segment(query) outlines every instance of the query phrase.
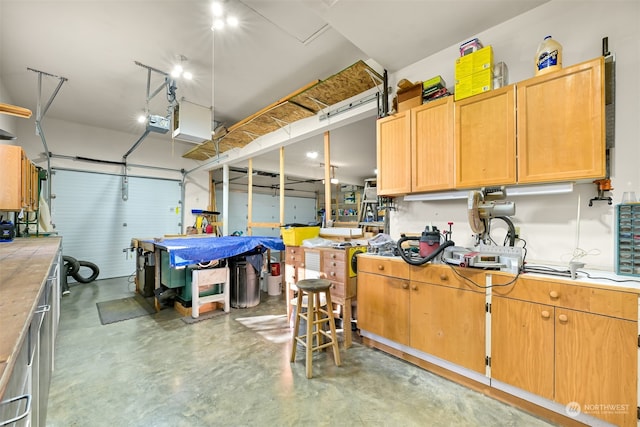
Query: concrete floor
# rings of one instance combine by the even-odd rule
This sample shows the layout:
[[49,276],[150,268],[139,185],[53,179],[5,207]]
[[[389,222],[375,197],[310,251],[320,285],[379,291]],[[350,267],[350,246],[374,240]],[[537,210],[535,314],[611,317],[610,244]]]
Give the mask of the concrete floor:
[[299,352],[296,364],[290,364],[290,329],[286,327],[284,298],[263,295],[261,303],[254,308],[240,309],[192,324],[185,323],[174,309],[166,309],[154,314],[107,325],[101,325],[95,303],[134,295],[135,286],[127,277],[71,286],[71,294],[62,298],[62,311],[55,353],[55,367],[49,397],[47,425],[56,427],[85,426],[305,426],[309,425],[386,426],[545,426],[551,425],[524,412],[444,379],[379,351],[365,347],[357,342],[348,350],[341,349],[342,366],[335,367],[331,352],[317,353],[313,362],[314,378],[309,380],[305,375],[304,355]]

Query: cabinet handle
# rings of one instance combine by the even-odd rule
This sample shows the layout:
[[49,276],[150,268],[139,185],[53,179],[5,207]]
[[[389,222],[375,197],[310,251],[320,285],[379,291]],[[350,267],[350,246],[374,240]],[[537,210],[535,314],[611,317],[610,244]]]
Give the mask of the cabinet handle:
[[33,313],[35,314],[39,314],[49,312],[51,308],[51,305],[41,305],[43,306],[38,306],[37,310]]
[[383,269],[384,271],[384,265],[378,265],[378,270],[382,271]]
[[5,426],[16,422],[26,417],[30,413],[31,409],[31,394],[26,394],[15,397],[0,402],[0,406],[4,406],[4,405],[22,400],[26,400],[25,409],[23,413],[11,419],[3,421],[0,420],[0,426]]
[[331,254],[331,258],[334,259],[336,258],[336,254]]
[[568,319],[567,315],[563,314],[561,314],[558,316],[558,320],[561,322],[565,323],[569,320]]
[[302,263],[301,262],[300,267],[304,267],[305,265],[306,264]]
[[332,266],[335,267],[336,267],[336,263],[334,262],[332,262]]
[[550,315],[549,311],[545,310],[541,312],[541,316],[546,319],[550,317]]
[[416,286],[415,284],[411,286],[411,289],[415,291],[418,289],[417,284]]
[[336,273],[332,271],[331,273],[330,271],[330,275],[332,276],[336,276]]
[[404,289],[408,289],[409,287],[410,286],[406,283],[403,283],[402,288]]
[[448,280],[448,276],[444,274],[440,275],[440,280],[442,281],[446,281]]
[[551,298],[556,299],[559,297],[559,293],[556,291],[551,291],[549,294]]

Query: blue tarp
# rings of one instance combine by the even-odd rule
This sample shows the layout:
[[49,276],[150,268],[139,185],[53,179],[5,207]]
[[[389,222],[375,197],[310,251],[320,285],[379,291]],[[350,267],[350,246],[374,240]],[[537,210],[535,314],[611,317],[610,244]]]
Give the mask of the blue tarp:
[[264,236],[224,236],[222,237],[209,237],[175,238],[168,239],[158,242],[151,240],[146,240],[146,242],[151,242],[158,248],[166,250],[169,254],[170,267],[178,267],[201,263],[205,263],[210,261],[232,257],[236,255],[240,255],[260,247],[276,250],[284,250],[285,246],[281,238]]

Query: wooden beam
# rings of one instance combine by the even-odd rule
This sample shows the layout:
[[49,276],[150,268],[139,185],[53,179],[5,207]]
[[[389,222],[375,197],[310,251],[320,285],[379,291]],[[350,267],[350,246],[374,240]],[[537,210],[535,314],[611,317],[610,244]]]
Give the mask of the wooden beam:
[[32,114],[31,110],[21,107],[13,105],[8,104],[0,103],[0,113],[11,115],[24,118],[30,118]]
[[279,200],[280,204],[280,224],[284,226],[285,208],[285,187],[284,164],[285,159],[284,154],[284,147],[280,147],[280,166],[279,170],[280,174],[279,178],[280,188]]
[[253,194],[253,176],[252,157],[248,161],[248,168],[247,172],[248,176],[248,187],[247,191],[248,195],[248,202],[247,223],[247,233],[250,237],[252,234],[252,226],[249,224],[252,224]]
[[324,156],[325,194],[325,223],[327,226],[332,219],[331,208],[331,175],[330,152],[330,132],[325,130],[324,135]]
[[280,223],[270,222],[250,222],[252,223],[247,223],[250,224],[252,228],[253,227],[258,228],[279,228],[281,224]]

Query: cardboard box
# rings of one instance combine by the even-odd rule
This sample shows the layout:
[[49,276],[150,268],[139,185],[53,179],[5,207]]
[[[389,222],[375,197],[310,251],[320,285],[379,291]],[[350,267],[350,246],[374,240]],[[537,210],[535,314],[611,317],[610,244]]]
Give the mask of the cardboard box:
[[398,90],[397,92],[398,108],[397,112],[401,112],[405,111],[422,104],[422,97],[423,83],[419,82],[411,87],[403,90]]
[[491,70],[493,67],[493,53],[492,46],[487,46],[473,53],[460,57],[456,59],[455,70],[455,80],[457,81],[463,78],[487,69]]
[[444,80],[441,76],[437,76],[423,82],[423,91],[427,91],[433,89],[438,89],[443,88],[447,85],[446,84]]
[[492,69],[489,68],[457,80],[456,79],[454,98],[456,101],[462,99],[485,92],[489,91],[493,89],[493,76]]

